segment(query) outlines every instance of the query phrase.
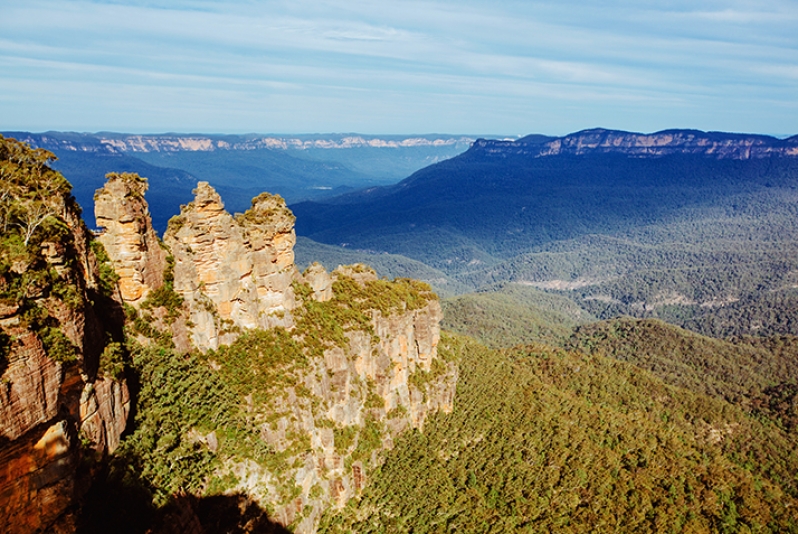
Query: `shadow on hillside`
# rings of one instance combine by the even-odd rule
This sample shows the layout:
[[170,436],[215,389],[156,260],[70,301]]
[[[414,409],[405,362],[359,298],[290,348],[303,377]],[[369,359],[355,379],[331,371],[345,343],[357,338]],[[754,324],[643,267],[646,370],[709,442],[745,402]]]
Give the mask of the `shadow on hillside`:
[[221,495],[199,498],[188,495],[180,495],[165,507],[164,513],[157,522],[153,530],[155,534],[220,533],[286,534],[291,531],[271,520],[265,510],[245,495],[237,494],[233,495]]
[[219,533],[234,534],[288,534],[289,530],[269,518],[268,513],[246,495],[240,494],[201,497],[185,494],[175,495],[163,508],[155,508],[152,504],[152,493],[129,465],[122,466],[118,465],[97,474],[94,482],[85,497],[79,514],[77,534],[103,534],[111,532],[118,534],[213,534]]

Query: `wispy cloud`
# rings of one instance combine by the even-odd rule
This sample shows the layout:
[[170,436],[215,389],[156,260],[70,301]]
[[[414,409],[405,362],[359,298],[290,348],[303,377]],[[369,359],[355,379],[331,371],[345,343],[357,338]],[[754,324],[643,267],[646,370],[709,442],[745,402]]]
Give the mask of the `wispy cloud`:
[[686,2],[564,0],[560,2],[404,1],[389,3],[362,0],[226,1],[96,1],[31,0],[0,8],[0,91],[0,129],[29,128],[48,123],[54,128],[135,130],[281,131],[358,130],[369,132],[452,131],[521,133],[535,130],[556,133],[596,125],[645,131],[678,126],[787,133],[796,126],[788,113],[798,92],[798,8],[793,1],[775,0],[765,5],[741,0]]

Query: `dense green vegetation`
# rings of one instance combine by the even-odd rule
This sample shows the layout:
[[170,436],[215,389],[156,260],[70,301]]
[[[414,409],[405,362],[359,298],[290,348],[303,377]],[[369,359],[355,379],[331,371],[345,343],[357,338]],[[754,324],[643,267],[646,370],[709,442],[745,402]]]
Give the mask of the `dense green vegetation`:
[[494,352],[464,338],[446,337],[441,349],[459,353],[460,375],[454,414],[433,416],[423,431],[402,436],[361,498],[339,512],[331,511],[323,523],[323,532],[593,532],[600,531],[657,532],[704,531],[727,532],[798,532],[798,482],[795,475],[798,462],[795,441],[776,426],[753,418],[724,401],[668,385],[647,372],[618,360],[537,346]]
[[541,343],[560,345],[570,336],[572,327],[594,319],[574,302],[562,296],[550,294],[528,286],[510,283],[487,288],[479,292],[450,298],[443,301],[444,318],[443,327],[451,331],[472,336],[491,347],[507,347],[520,344]]
[[759,396],[767,387],[798,379],[798,338],[789,336],[770,339],[739,338],[733,342],[705,337],[656,320],[641,320],[628,318],[610,320],[578,327],[569,343],[570,347],[592,354],[599,354],[628,362],[653,373],[668,383],[749,407],[752,399]]
[[[48,355],[56,361],[67,364],[78,361],[78,350],[73,339],[68,338],[61,329],[61,320],[67,313],[81,311],[86,304],[84,283],[79,274],[78,248],[84,243],[76,242],[86,237],[85,229],[77,218],[80,210],[71,194],[71,185],[62,175],[50,167],[55,155],[45,150],[33,149],[20,142],[0,136],[0,305],[9,313],[19,314],[21,326],[37,333]],[[0,368],[5,366],[7,349],[13,341],[9,338],[0,354]]]
[[[475,147],[462,155],[424,169],[393,187],[367,191],[329,202],[306,203],[291,206],[298,218],[297,232],[317,241],[334,244],[346,242],[356,247],[403,254],[450,273],[473,269],[473,260],[483,261],[478,252],[494,258],[509,258],[550,242],[571,239],[588,234],[613,234],[641,226],[665,223],[687,211],[705,212],[719,206],[733,207],[741,197],[779,190],[790,192],[798,179],[798,159],[788,158],[737,160],[678,154],[656,158],[631,158],[622,154],[540,157]],[[457,251],[470,245],[475,248],[474,257],[458,257]]]
[[643,228],[617,236],[588,236],[575,240],[548,244],[542,251],[526,254],[490,268],[469,274],[472,286],[506,279],[529,283],[556,292],[577,302],[586,310],[602,318],[609,318],[620,314],[660,318],[711,335],[721,337],[744,334],[769,335],[776,333],[795,333],[796,321],[791,304],[795,297],[798,245],[784,225],[795,220],[794,206],[770,213],[767,220],[752,222],[740,217],[728,216]]
[[165,348],[154,346],[149,348],[135,347],[132,352],[133,368],[142,387],[138,393],[134,429],[124,441],[117,456],[126,458],[152,492],[155,504],[163,505],[180,489],[200,494],[207,483],[215,463],[215,455],[195,437],[188,436],[186,430],[193,429],[198,437],[221,428],[236,428],[244,424],[239,412],[238,401],[228,386],[205,364],[195,356],[177,354]]

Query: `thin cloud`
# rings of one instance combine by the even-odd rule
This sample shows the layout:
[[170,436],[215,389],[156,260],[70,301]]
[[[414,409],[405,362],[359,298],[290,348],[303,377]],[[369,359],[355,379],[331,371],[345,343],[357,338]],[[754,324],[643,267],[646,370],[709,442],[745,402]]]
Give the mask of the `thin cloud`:
[[[77,1],[31,0],[5,7],[0,22],[0,65],[3,69],[0,128],[25,128],[25,124],[61,116],[108,123],[103,129],[149,130],[152,109],[165,110],[173,131],[206,119],[207,131],[296,131],[296,126],[319,132],[322,124],[336,124],[335,130],[356,130],[364,124],[370,132],[422,131],[421,127],[407,127],[413,120],[437,130],[522,132],[526,123],[538,131],[561,132],[563,125],[590,119],[583,127],[601,124],[609,127],[630,123],[640,132],[678,125],[720,130],[727,123],[739,131],[787,131],[794,126],[784,113],[798,93],[798,37],[794,31],[798,10],[793,2],[775,0],[766,6],[744,1],[633,1],[491,2],[474,0],[379,3],[365,0],[268,2],[240,1]],[[70,108],[70,112],[40,102],[44,98]],[[137,109],[139,113],[115,113],[114,106]],[[740,98],[746,98],[746,110],[737,109]],[[255,103],[266,108],[244,112]],[[237,111],[224,115],[218,107]]]

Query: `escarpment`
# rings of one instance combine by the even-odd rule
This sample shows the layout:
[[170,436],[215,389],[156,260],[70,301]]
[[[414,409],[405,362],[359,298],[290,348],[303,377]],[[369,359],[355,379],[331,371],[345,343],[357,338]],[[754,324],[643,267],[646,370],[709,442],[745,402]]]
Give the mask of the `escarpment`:
[[[192,202],[170,221],[164,240],[168,256],[163,276],[138,306],[138,318],[131,327],[140,342],[162,352],[173,347],[194,354],[189,374],[206,377],[201,383],[216,384],[213,396],[226,402],[225,409],[203,419],[209,400],[201,386],[164,382],[158,384],[158,398],[170,398],[170,387],[178,389],[194,424],[175,423],[168,451],[156,448],[163,436],[153,429],[165,423],[149,424],[148,413],[140,413],[134,443],[156,446],[139,452],[155,459],[142,470],[171,480],[161,491],[174,494],[192,485],[173,474],[171,465],[184,457],[170,451],[190,451],[209,459],[190,476],[199,477],[194,496],[243,495],[269,511],[270,519],[302,533],[314,533],[325,510],[343,505],[360,492],[396,437],[409,428],[421,429],[431,412],[452,410],[457,376],[456,365],[437,355],[442,314],[438,299],[426,284],[410,280],[383,281],[366,265],[340,267],[330,273],[316,263],[300,274],[294,263],[294,217],[280,197],[264,193],[253,199],[251,209],[234,216],[227,212],[219,195],[208,183],[199,182]],[[129,200],[130,191],[116,185],[98,191],[98,199],[110,206],[126,201],[140,214],[147,213],[143,195]],[[141,243],[133,239],[120,239],[114,229],[126,228],[113,216],[131,218],[124,210],[98,209],[98,223],[105,227],[105,240]],[[142,359],[141,376],[165,376],[164,368],[183,355]],[[126,265],[125,248],[108,246],[108,254],[113,265]],[[158,404],[158,399],[148,399],[145,386],[141,402]],[[143,270],[132,270],[135,276],[144,281]],[[145,254],[126,256],[140,260]],[[189,345],[181,347],[182,334]]]
[[795,137],[781,140],[770,136],[747,134],[736,134],[721,132],[706,132],[695,130],[667,130],[646,134],[596,128],[573,133],[559,138],[548,138],[544,136],[531,136],[514,141],[480,139],[473,145],[476,151],[495,156],[505,156],[509,154],[524,154],[533,157],[543,157],[563,155],[577,156],[601,154],[622,154],[632,157],[659,157],[677,154],[690,154],[722,159],[732,159],[743,160],[776,157],[798,157],[798,144]]
[[71,187],[64,177],[47,166],[53,155],[0,136],[0,206],[2,235],[0,255],[0,532],[23,533],[50,530],[69,532],[74,519],[73,512],[87,486],[92,469],[79,470],[79,465],[91,465],[91,461],[115,450],[126,424],[131,402],[122,369],[108,365],[112,353],[121,349],[115,338],[120,332],[118,305],[101,274],[89,233],[81,220],[79,209],[70,194]]
[[[457,376],[456,366],[438,356],[440,305],[427,286],[409,280],[389,282],[378,279],[371,269],[359,265],[331,272],[331,297],[322,303],[315,300],[311,286],[300,282],[298,290],[304,302],[295,309],[296,328],[291,342],[280,342],[275,350],[295,354],[288,361],[264,354],[268,350],[250,336],[243,336],[235,343],[208,355],[223,377],[242,373],[241,365],[254,380],[268,373],[276,378],[262,382],[263,386],[242,385],[239,391],[247,400],[246,412],[258,439],[272,452],[259,458],[248,455],[225,455],[213,478],[234,481],[230,490],[247,494],[274,510],[274,519],[303,533],[313,533],[324,511],[341,506],[360,493],[381,460],[380,451],[391,447],[397,435],[410,428],[421,429],[430,412],[452,410]],[[319,317],[337,318],[324,325],[317,322]]]

